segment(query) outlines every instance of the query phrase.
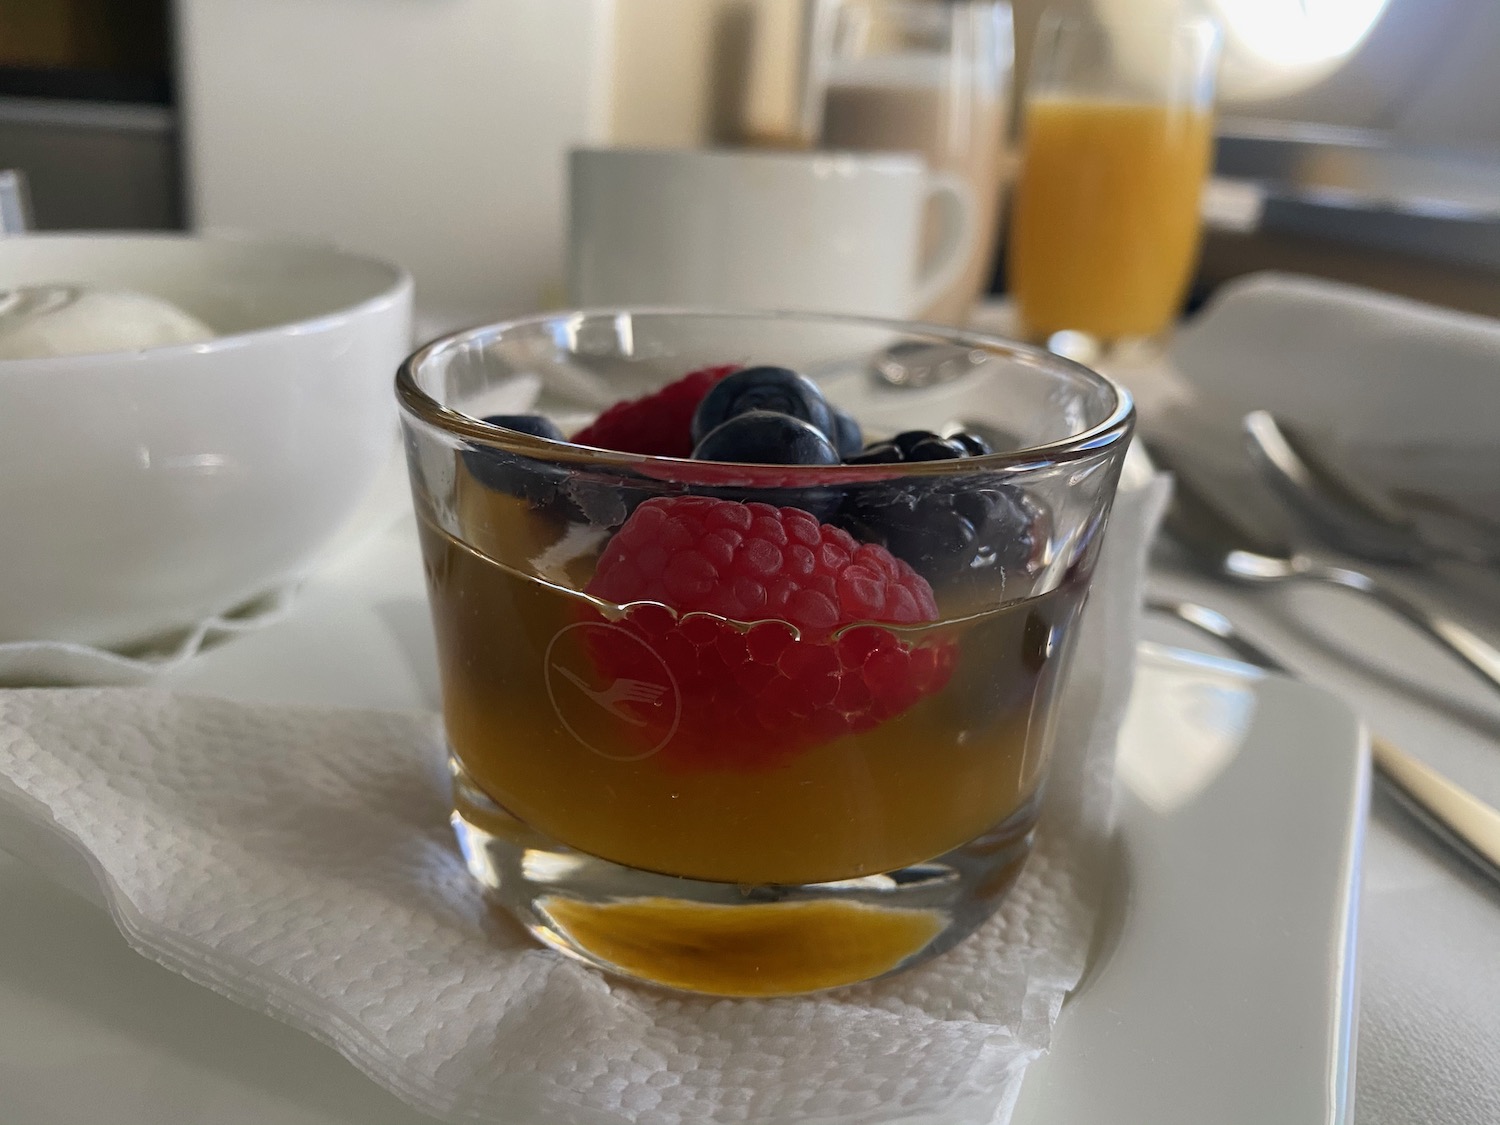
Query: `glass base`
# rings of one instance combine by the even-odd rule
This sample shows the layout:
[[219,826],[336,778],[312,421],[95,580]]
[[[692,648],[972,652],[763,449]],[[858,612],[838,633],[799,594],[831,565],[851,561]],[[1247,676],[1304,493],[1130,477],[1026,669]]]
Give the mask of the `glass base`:
[[449,758],[454,778],[453,826],[471,874],[539,940],[579,960],[612,973],[676,990],[722,996],[760,997],[806,993],[865,981],[907,968],[944,952],[973,931],[993,912],[1017,878],[1033,843],[1039,803],[1036,798],[981,836],[933,860],[880,874],[835,882],[798,885],[742,885],[684,878],[623,866],[569,848],[536,832],[489,799],[474,785],[456,759]]

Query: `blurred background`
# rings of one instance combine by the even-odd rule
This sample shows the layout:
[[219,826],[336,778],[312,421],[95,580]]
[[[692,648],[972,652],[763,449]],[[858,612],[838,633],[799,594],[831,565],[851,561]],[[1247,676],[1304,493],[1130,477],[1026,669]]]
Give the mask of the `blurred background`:
[[[418,308],[437,321],[475,320],[559,300],[564,234],[564,151],[579,143],[649,146],[805,146],[804,98],[809,4],[789,0],[0,0],[0,165],[28,172],[38,227],[235,229],[307,235],[405,262],[418,280]],[[1492,0],[1203,0],[1225,29],[1214,178],[1205,199],[1206,239],[1193,290],[1196,299],[1227,278],[1268,267],[1339,278],[1471,310],[1500,314],[1500,4]],[[1041,2],[1014,0],[1017,82],[1025,80]],[[1095,10],[1141,18],[1184,7],[1168,0],[1092,0]]]

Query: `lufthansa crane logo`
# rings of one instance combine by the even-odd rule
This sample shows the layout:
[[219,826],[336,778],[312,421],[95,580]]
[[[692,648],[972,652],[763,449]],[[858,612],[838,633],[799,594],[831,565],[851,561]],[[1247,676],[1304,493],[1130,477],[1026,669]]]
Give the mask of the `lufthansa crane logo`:
[[[544,676],[549,698],[560,722],[576,740],[596,754],[614,761],[634,761],[648,758],[663,749],[675,733],[681,717],[681,700],[676,681],[664,660],[638,635],[620,626],[601,622],[582,622],[566,626],[555,635],[544,654]],[[587,657],[591,637],[605,640],[616,650],[622,647],[639,653],[628,676],[601,677]],[[648,727],[666,732],[643,750],[638,733]],[[653,712],[667,720],[663,723],[650,721],[645,716]]]

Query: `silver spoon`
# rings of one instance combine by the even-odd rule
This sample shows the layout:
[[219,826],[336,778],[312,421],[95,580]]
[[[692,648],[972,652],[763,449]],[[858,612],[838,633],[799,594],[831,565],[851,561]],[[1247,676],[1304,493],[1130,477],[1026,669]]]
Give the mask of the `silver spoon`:
[[959,380],[994,359],[993,354],[983,348],[969,348],[961,344],[941,344],[935,341],[902,341],[876,354],[870,364],[878,378],[894,387],[933,387]]
[[[1483,872],[1500,882],[1500,812],[1413,756],[1372,733],[1369,741],[1376,773],[1396,799],[1414,816]],[[1154,598],[1148,601],[1147,609],[1170,616],[1225,644],[1237,657],[1267,670],[1296,677],[1295,673],[1263,647],[1246,637],[1234,623],[1217,611],[1193,603]]]
[[1457,560],[1485,567],[1500,561],[1500,551],[1485,548],[1479,541],[1449,545],[1433,543],[1402,507],[1323,454],[1292,425],[1262,410],[1247,414],[1242,423],[1251,460],[1274,491],[1309,524],[1311,530],[1341,550],[1372,561],[1422,566],[1445,560]]
[[1272,535],[1242,524],[1207,498],[1161,447],[1151,443],[1147,449],[1158,466],[1175,474],[1174,494],[1164,520],[1165,530],[1206,573],[1248,584],[1269,584],[1297,581],[1319,582],[1359,592],[1414,625],[1480,675],[1493,688],[1500,690],[1500,652],[1483,638],[1447,616],[1420,605],[1361,571],[1322,563]]
[[[982,349],[932,341],[913,340],[895,343],[876,354],[871,365],[877,376],[890,385],[909,388],[919,388],[952,382],[993,360],[992,354]],[[1052,334],[1044,346],[1055,354],[1089,366],[1095,365],[1102,356],[1101,346],[1094,338],[1078,332],[1065,331]]]
[[881,380],[896,387],[919,388],[953,382],[993,359],[991,354],[982,349],[929,341],[903,341],[892,345],[877,354],[872,361],[873,370]]

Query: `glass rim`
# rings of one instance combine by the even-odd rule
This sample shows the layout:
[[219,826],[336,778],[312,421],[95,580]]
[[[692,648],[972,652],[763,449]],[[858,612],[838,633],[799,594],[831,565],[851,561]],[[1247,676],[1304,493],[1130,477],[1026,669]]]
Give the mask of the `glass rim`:
[[775,465],[741,462],[712,462],[752,471],[779,469],[805,475],[806,485],[888,479],[894,467],[904,476],[966,475],[985,471],[1038,469],[1104,454],[1129,439],[1137,414],[1131,393],[1117,381],[1082,364],[1035,346],[990,333],[915,321],[837,313],[660,306],[623,306],[573,309],[525,315],[449,332],[420,346],[402,361],[395,376],[396,397],[403,410],[421,421],[460,438],[517,455],[550,455],[556,460],[627,470],[642,466],[687,467],[707,464],[690,458],[627,453],[539,437],[498,426],[448,407],[421,389],[416,370],[475,341],[488,341],[514,330],[550,322],[635,316],[811,322],[898,332],[1008,356],[1105,389],[1113,396],[1113,407],[1104,419],[1075,435],[1017,449],[960,459],[893,464]]

